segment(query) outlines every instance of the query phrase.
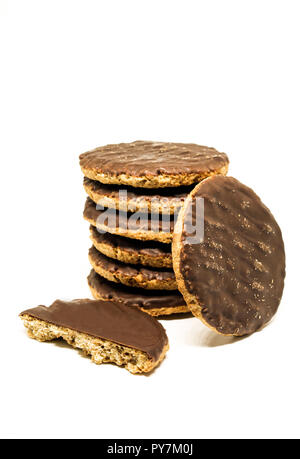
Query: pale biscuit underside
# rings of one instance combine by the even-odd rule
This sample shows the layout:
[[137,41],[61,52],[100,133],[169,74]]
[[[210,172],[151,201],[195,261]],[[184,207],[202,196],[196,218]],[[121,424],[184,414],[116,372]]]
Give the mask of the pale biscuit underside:
[[138,230],[124,229],[121,227],[116,227],[114,228],[104,224],[101,224],[90,218],[84,217],[88,222],[99,230],[104,232],[108,232],[108,233],[126,237],[133,239],[144,240],[149,240],[156,241],[168,244],[171,244],[173,235],[171,232],[144,230]]
[[177,187],[195,184],[208,177],[217,174],[226,175],[228,170],[228,163],[220,168],[210,171],[198,173],[161,174],[148,176],[145,175],[141,176],[135,176],[124,174],[113,174],[103,173],[92,168],[81,166],[82,171],[85,176],[93,180],[97,180],[105,184],[122,185],[126,185],[134,187],[149,188],[154,188]]
[[127,212],[137,212],[161,214],[173,215],[179,211],[182,204],[179,198],[171,200],[172,199],[167,199],[162,196],[161,200],[151,199],[150,195],[148,199],[145,197],[128,198],[124,201],[120,200],[120,196],[108,196],[99,192],[95,191],[90,187],[88,185],[84,185],[84,188],[89,197],[99,206],[102,206],[107,208],[111,208]]
[[48,322],[36,319],[28,315],[20,316],[30,337],[42,342],[55,340],[61,338],[73,347],[81,350],[87,355],[91,356],[92,361],[97,364],[108,363],[112,363],[125,368],[132,374],[143,373],[147,373],[153,370],[163,359],[169,347],[168,342],[165,346],[158,360],[154,362],[145,352],[103,339],[98,338],[63,327],[59,327]]

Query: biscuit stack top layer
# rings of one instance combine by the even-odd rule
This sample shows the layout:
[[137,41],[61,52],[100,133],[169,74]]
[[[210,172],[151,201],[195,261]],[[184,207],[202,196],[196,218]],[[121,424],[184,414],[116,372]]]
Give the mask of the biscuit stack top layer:
[[93,180],[97,180],[105,184],[114,184],[145,188],[154,188],[177,187],[196,183],[209,176],[217,173],[226,175],[229,161],[227,155],[219,152],[213,148],[191,144],[136,141],[136,142],[104,146],[80,155],[80,165],[85,176]]

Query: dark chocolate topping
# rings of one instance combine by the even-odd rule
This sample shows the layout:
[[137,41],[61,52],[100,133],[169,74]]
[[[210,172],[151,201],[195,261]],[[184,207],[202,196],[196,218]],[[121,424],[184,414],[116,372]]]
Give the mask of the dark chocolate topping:
[[101,253],[93,246],[89,251],[89,256],[93,266],[99,266],[104,270],[113,274],[118,273],[125,277],[132,278],[136,277],[140,275],[147,281],[157,280],[158,281],[166,281],[170,280],[175,281],[175,275],[173,270],[168,268],[146,268],[141,265],[130,265],[114,259],[110,258],[105,255]]
[[60,327],[68,328],[98,338],[109,340],[119,344],[145,352],[152,360],[157,361],[161,355],[162,351],[168,340],[164,329],[158,321],[149,315],[138,309],[133,307],[129,307],[119,302],[85,299],[81,299],[68,302],[57,300],[49,307],[41,306],[21,312],[21,315],[28,315],[37,319],[42,320]]
[[80,155],[80,164],[82,168],[91,169],[98,172],[111,175],[116,175],[125,174],[133,177],[167,175],[199,174],[217,170],[227,165],[228,161],[227,154],[219,152],[213,148],[192,144],[137,141],[130,143],[125,143],[114,145],[108,145],[101,147]]
[[107,280],[100,276],[93,270],[92,270],[88,277],[88,282],[91,287],[96,290],[101,297],[108,300],[119,301],[128,306],[139,307],[146,310],[166,308],[174,308],[184,306],[185,302],[181,294],[177,291],[147,290],[140,288],[128,287],[122,284],[116,284]]
[[[97,210],[96,205],[90,198],[87,198],[84,211],[84,217],[97,226],[97,219],[104,215],[106,216],[104,221],[106,228],[110,228],[112,223],[117,228],[128,229],[132,231],[151,231],[151,227],[155,232],[173,232],[174,228],[174,219],[171,218],[169,223],[167,216],[159,215],[157,221],[157,223],[152,221],[152,227],[151,226],[151,219],[149,214],[140,214],[140,218],[134,219],[130,219],[134,214],[127,213],[122,211],[118,211],[114,209]],[[167,229],[171,231],[166,231]]]
[[91,235],[94,240],[100,244],[102,243],[110,246],[113,248],[119,248],[123,250],[128,252],[132,252],[154,257],[165,257],[166,255],[171,256],[171,248],[170,244],[166,244],[155,241],[144,241],[134,240],[121,236],[116,235],[112,235],[109,233],[100,233],[97,228],[91,225],[90,227]]
[[195,225],[195,198],[200,197],[204,198],[204,243],[190,244],[187,239],[188,233],[184,230],[181,237],[180,270],[185,282],[185,288],[196,299],[196,303],[202,305],[201,315],[207,323],[221,333],[240,335],[252,333],[269,321],[277,311],[283,291],[285,272],[285,254],[281,231],[272,214],[253,191],[232,177],[215,176],[205,180],[197,186],[191,195],[191,199],[185,211],[185,221],[188,215],[193,215],[193,225]]

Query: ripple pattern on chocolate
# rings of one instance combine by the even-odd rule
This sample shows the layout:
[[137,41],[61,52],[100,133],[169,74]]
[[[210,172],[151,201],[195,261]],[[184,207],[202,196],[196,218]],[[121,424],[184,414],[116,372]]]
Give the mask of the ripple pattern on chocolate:
[[225,153],[221,153],[213,148],[192,144],[137,141],[130,143],[123,143],[115,145],[106,145],[80,155],[80,164],[84,172],[89,169],[99,173],[115,176],[148,177],[153,177],[161,175],[167,175],[176,176],[184,174],[199,174],[206,173],[220,169],[228,165],[228,158]]
[[[194,189],[184,211],[185,217],[192,214],[195,226],[195,198],[200,197],[204,198],[205,208],[204,228],[205,234],[203,243],[191,244],[187,242],[188,233],[183,229],[180,240],[179,265],[181,279],[178,284],[195,315],[200,315],[207,324],[222,334],[242,335],[252,333],[271,320],[276,312],[280,302],[283,290],[285,273],[285,255],[281,231],[272,214],[252,190],[231,177],[215,176],[205,180]],[[174,248],[173,256],[178,256],[177,248]]]

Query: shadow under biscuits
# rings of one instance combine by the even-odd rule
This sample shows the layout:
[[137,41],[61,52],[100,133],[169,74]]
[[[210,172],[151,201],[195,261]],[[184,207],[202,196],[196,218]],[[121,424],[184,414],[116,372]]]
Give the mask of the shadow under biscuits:
[[[196,327],[192,332],[188,334],[187,344],[190,345],[204,347],[210,347],[210,348],[228,345],[237,343],[254,335],[261,332],[271,324],[275,320],[275,316],[271,321],[264,325],[258,330],[254,333],[248,335],[240,336],[227,336],[219,334],[215,332],[196,319],[198,323],[198,332]],[[192,327],[195,327],[195,324],[193,323]]]
[[215,347],[224,346],[229,344],[233,344],[245,338],[246,337],[223,336],[214,331],[207,327],[196,318],[192,323],[191,328],[187,330],[186,339],[187,344],[191,346],[207,347],[211,348]]

